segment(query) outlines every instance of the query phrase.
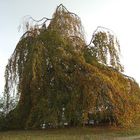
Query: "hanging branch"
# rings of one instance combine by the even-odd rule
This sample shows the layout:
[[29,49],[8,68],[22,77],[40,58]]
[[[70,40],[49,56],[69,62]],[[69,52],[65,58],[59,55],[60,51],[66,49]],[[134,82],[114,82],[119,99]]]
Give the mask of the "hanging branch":
[[[93,48],[95,48],[95,52],[94,52],[96,56],[98,61],[106,65],[110,65],[114,68],[120,71],[123,71],[123,67],[120,63],[120,57],[119,59],[120,51],[120,46],[118,41],[113,31],[107,28],[100,26],[98,26],[95,31],[94,31],[91,39],[89,44],[85,46],[88,47],[92,45],[90,44],[93,44]],[[106,30],[108,31],[103,31]]]
[[61,8],[65,10],[65,12],[66,10],[68,14],[71,14],[77,16],[75,17],[80,17],[78,15],[74,13],[69,11],[63,4],[59,4],[61,5],[57,6],[56,11],[57,11]]
[[102,26],[98,26],[94,32],[93,31],[92,37],[88,45],[85,46],[88,47],[92,44],[92,43],[94,39],[96,32],[100,29],[104,29],[108,31],[108,32],[112,32],[113,36],[114,35],[116,34],[111,30],[108,28]]
[[[59,15],[60,16],[63,16],[65,12],[66,16],[67,15],[69,16],[66,18],[70,18],[72,15],[75,16],[75,20],[78,20],[74,22],[78,25],[79,22],[80,24],[80,18],[75,13],[68,11],[66,7],[64,6],[62,5],[64,4],[59,4],[61,5],[57,6],[55,14],[56,15],[56,16],[53,17],[54,18],[50,18],[44,17],[39,20],[37,20],[33,18],[30,16],[26,19],[25,23],[26,24],[22,26],[25,27],[26,32],[22,35],[21,39],[29,35],[30,36],[34,36],[36,34],[40,34],[38,33],[42,30],[43,26],[46,26],[45,23],[46,25],[46,22],[60,19]],[[31,25],[30,21],[33,22],[35,22],[35,25]],[[79,28],[79,33],[84,29],[81,29]],[[80,25],[78,26],[77,27],[83,27]],[[71,25],[71,20],[69,20],[69,21]],[[54,29],[56,28],[57,30],[57,27],[53,27]],[[58,19],[57,19],[57,17],[55,17],[57,16],[59,17],[58,18]],[[27,17],[26,15],[24,18]],[[42,22],[41,24],[39,23]],[[73,29],[74,30],[77,28]],[[62,20],[61,22],[63,22]],[[73,36],[72,34],[71,36]]]

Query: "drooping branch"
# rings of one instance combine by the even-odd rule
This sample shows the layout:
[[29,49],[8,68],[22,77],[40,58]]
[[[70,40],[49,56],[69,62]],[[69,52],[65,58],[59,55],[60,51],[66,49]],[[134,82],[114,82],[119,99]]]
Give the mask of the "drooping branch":
[[[37,20],[33,18],[30,16],[25,16],[24,18],[25,20],[23,25],[25,32],[22,37],[22,38],[27,36],[29,35],[30,37],[33,33],[33,37],[36,34],[38,34],[44,29],[50,28],[54,30],[60,30],[60,32],[64,34],[65,37],[67,33],[68,36],[75,36],[79,37],[84,40],[84,33],[83,28],[81,24],[80,18],[75,13],[68,11],[66,7],[61,4],[59,6],[58,5],[54,14],[53,18],[50,18],[44,17],[39,20]],[[50,23],[47,28],[46,25],[46,24],[49,20],[50,22]],[[32,23],[35,22],[34,24]],[[64,33],[67,32],[66,34]]]
[[56,11],[59,11],[59,9],[65,9],[63,10],[67,11],[68,14],[71,14],[77,17],[80,17],[78,15],[74,13],[69,11],[63,4],[59,4],[61,5],[57,6]]
[[86,47],[90,47],[89,46],[94,48],[94,52],[98,61],[106,65],[107,65],[111,66],[110,65],[114,68],[120,71],[123,71],[123,67],[120,63],[120,46],[118,41],[113,31],[109,29],[104,27],[98,26],[96,30],[94,31],[90,42]]
[[59,32],[62,36],[67,37],[73,36],[78,37],[79,37],[84,41],[85,39],[84,34],[84,30],[82,26],[80,18],[74,13],[69,12],[63,5],[59,5],[56,9],[56,11],[53,16],[53,20],[50,23],[48,27],[50,29],[57,30],[57,32]]
[[111,33],[116,36],[114,32],[110,29],[102,26],[98,26],[93,33],[90,41],[88,45],[85,46],[88,47],[92,44],[92,43],[94,39],[95,35],[98,31],[103,31],[103,33],[106,29],[106,31]]

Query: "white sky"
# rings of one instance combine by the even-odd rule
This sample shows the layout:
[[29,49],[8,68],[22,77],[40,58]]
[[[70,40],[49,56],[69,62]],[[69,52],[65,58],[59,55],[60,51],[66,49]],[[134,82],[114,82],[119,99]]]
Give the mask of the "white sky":
[[125,73],[130,76],[134,77],[140,85],[140,66],[139,62],[140,58],[140,18],[140,0],[0,0],[0,20],[1,18],[0,25],[0,94],[2,93],[4,85],[4,73],[5,67],[19,40],[23,32],[18,33],[18,27],[21,23],[22,19],[25,15],[31,15],[35,19],[40,19],[45,16],[46,17],[51,18],[53,13],[58,5],[62,3],[68,10],[76,13],[81,19],[86,32],[87,37],[88,41],[89,41],[93,32],[97,26],[103,26],[108,28],[114,31],[118,38],[120,42],[122,55],[122,62],[125,68]]

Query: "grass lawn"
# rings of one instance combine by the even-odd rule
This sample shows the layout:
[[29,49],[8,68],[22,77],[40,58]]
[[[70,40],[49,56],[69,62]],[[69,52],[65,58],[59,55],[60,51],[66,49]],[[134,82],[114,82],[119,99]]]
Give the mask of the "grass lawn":
[[113,128],[105,127],[87,128],[74,128],[56,129],[40,130],[28,131],[30,130],[20,131],[10,131],[0,132],[0,140],[124,140],[124,139],[126,140],[130,138],[131,140],[131,137],[129,136],[140,135],[140,126],[138,127],[137,125],[137,127],[129,129],[125,129]]

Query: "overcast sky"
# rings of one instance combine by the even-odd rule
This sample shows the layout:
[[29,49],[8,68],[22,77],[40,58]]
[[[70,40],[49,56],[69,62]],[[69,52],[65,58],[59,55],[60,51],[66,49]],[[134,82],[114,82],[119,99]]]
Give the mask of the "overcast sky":
[[140,0],[0,0],[0,93],[2,93],[4,85],[4,73],[5,67],[19,40],[23,32],[18,32],[18,26],[21,24],[23,16],[30,15],[35,19],[40,19],[45,16],[46,17],[51,18],[54,11],[59,4],[65,5],[68,10],[73,12],[77,14],[81,18],[87,37],[88,42],[91,38],[93,31],[98,27],[96,26],[101,26],[106,27],[114,31],[118,38],[120,42],[122,58],[122,62],[125,68],[125,73],[130,76],[134,77],[140,85],[140,63],[139,65],[140,57],[140,4]]

